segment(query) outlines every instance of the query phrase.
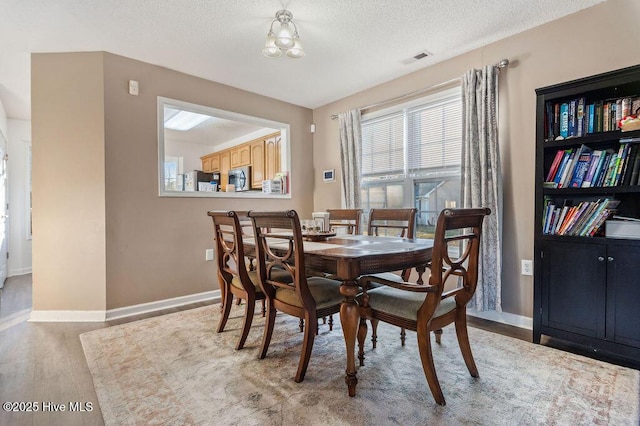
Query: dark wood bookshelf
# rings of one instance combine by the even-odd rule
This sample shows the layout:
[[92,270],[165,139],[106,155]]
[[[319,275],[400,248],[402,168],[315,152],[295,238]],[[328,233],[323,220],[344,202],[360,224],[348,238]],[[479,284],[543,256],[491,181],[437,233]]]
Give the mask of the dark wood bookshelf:
[[627,217],[640,218],[640,185],[601,186],[585,188],[550,188],[543,185],[558,150],[577,149],[583,144],[592,150],[619,149],[621,138],[640,138],[640,130],[624,132],[619,130],[591,133],[579,136],[549,141],[550,127],[546,112],[551,110],[549,104],[565,103],[584,97],[584,105],[624,98],[640,98],[640,65],[610,72],[537,89],[536,128],[534,259],[534,293],[533,342],[540,343],[542,335],[568,342],[567,347],[579,346],[593,354],[607,353],[608,358],[621,364],[640,359],[640,309],[636,308],[640,297],[640,276],[637,272],[637,263],[640,258],[640,239],[606,238],[603,231],[605,224],[594,237],[544,234],[545,203],[552,202],[557,208],[569,199],[574,204],[583,201],[593,201],[606,198],[619,201],[616,213]]

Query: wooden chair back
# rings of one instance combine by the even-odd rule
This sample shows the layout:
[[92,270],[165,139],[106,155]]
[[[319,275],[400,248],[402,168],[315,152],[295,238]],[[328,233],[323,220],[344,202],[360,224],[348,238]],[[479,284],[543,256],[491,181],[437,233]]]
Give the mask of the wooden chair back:
[[[433,252],[430,267],[431,272],[429,280],[429,285],[434,287],[434,291],[429,293],[418,315],[419,321],[429,321],[443,299],[450,297],[455,297],[457,309],[466,309],[466,305],[474,295],[477,286],[480,242],[484,217],[492,212],[487,208],[469,209],[445,209],[439,214],[435,231]],[[445,285],[450,276],[458,277],[457,285],[454,289],[444,292]]]
[[[293,314],[303,315],[304,310],[315,311],[316,303],[309,290],[306,275],[302,234],[299,217],[295,209],[286,211],[270,211],[262,212],[252,211],[248,214],[252,220],[256,245],[256,254],[258,261],[258,270],[263,291],[272,302],[276,299],[276,293],[278,288],[294,290],[303,305],[304,309],[298,312],[289,312],[291,307],[276,306],[277,309]],[[291,281],[287,282],[275,279],[271,273],[275,270],[285,270],[291,277]],[[276,300],[276,305],[280,304]]]
[[245,228],[250,226],[250,220],[246,211],[209,211],[208,214],[212,218],[214,227],[214,234],[216,242],[215,248],[219,279],[224,280],[229,286],[234,276],[238,276],[246,291],[254,291],[254,287],[248,275],[245,259],[245,252],[243,244],[243,236],[245,236]]
[[361,225],[361,217],[362,209],[327,209],[329,217],[330,230],[335,231],[341,228],[346,228],[348,234],[355,235],[360,235],[361,231],[360,229]]
[[417,208],[405,208],[397,209],[393,209],[371,209],[369,214],[368,235],[395,236],[410,238],[415,238],[416,217]]

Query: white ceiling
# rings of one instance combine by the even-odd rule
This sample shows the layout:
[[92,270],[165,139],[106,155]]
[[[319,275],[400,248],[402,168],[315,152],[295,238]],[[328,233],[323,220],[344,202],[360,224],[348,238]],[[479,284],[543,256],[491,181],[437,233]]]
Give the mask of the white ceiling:
[[[105,51],[137,59],[309,108],[315,108],[357,92],[599,3],[604,0],[253,0],[0,0],[0,97],[9,118],[30,119],[30,52]],[[284,7],[292,12],[307,56],[297,60],[284,57],[269,59],[260,55],[267,32],[276,11]],[[409,64],[403,62],[425,49],[434,56]]]

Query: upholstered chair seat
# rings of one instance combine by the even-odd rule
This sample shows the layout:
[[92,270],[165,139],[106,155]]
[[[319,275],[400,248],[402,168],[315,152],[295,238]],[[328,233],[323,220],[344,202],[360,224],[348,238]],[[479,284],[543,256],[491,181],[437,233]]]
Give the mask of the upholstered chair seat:
[[[289,274],[283,270],[278,270],[274,269],[272,272],[272,277],[278,281],[287,282],[291,282],[292,278],[290,274]],[[247,274],[251,282],[254,286],[257,292],[262,292],[260,285],[260,280],[258,271],[248,271]],[[232,280],[231,284],[235,287],[242,289],[244,288],[241,280],[239,276],[234,276]]]
[[[317,309],[321,309],[341,303],[344,298],[339,291],[341,282],[321,277],[309,277],[307,280],[309,290],[315,301]],[[289,305],[304,308],[300,298],[294,289],[286,288],[277,288],[275,298]]]
[[[434,331],[436,343],[440,343],[442,328],[453,323],[462,355],[470,375],[475,378],[480,377],[474,361],[468,336],[466,318],[466,308],[469,301],[473,298],[478,279],[479,253],[483,219],[490,213],[490,209],[471,209],[445,209],[439,215],[436,227],[431,261],[429,265],[430,273],[428,284],[403,282],[395,280],[386,280],[377,275],[363,276],[358,279],[364,292],[359,296],[361,320],[357,338],[358,340],[360,365],[364,365],[364,343],[367,332],[366,319],[370,319],[375,333],[375,324],[380,321],[416,332],[418,347],[426,380],[436,402],[443,406],[446,402],[437,377],[431,347],[431,332]],[[445,284],[453,288],[445,292]],[[374,288],[373,283],[379,284]]]

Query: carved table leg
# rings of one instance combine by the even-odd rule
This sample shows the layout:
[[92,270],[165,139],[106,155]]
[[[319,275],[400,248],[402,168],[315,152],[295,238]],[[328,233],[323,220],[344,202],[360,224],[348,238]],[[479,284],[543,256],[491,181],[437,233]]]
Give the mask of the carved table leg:
[[346,345],[347,359],[347,364],[345,382],[348,387],[348,392],[351,397],[355,396],[357,382],[355,360],[355,346],[359,323],[359,308],[358,304],[355,300],[355,296],[359,293],[359,288],[354,281],[346,281],[341,284],[340,291],[345,298],[342,303],[340,311],[340,318]]

